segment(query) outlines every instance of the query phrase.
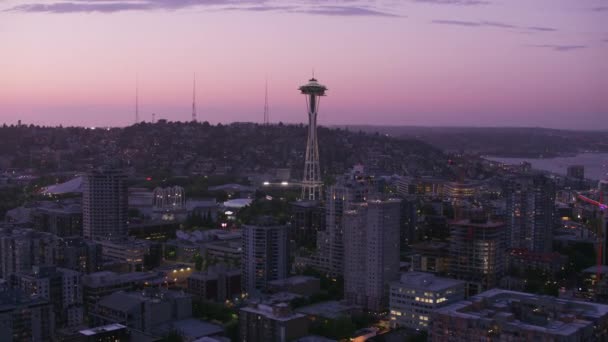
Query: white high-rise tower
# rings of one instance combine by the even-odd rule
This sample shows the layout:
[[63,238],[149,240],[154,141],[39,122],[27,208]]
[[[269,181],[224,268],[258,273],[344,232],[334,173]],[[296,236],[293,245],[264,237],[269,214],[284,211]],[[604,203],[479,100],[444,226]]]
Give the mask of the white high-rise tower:
[[308,132],[308,137],[306,151],[304,174],[302,184],[302,200],[316,200],[321,198],[321,190],[322,184],[320,172],[318,143],[317,132],[317,118],[320,101],[320,97],[325,95],[326,87],[322,85],[313,77],[307,84],[299,88],[302,94],[306,95],[306,99],[309,119]]

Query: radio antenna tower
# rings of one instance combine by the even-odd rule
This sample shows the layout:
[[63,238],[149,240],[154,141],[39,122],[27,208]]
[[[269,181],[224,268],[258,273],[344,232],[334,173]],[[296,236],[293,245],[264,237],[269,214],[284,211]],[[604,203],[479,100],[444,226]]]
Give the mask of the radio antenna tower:
[[264,117],[263,121],[264,125],[269,125],[269,112],[268,93],[268,83],[266,78],[265,87],[265,96],[264,113]]
[[135,105],[135,124],[139,123],[140,120],[139,115],[139,108],[138,89],[138,76],[136,73],[136,80]]
[[192,122],[196,122],[197,121],[196,102],[196,73],[194,73],[193,80],[193,91],[192,110]]
[[306,101],[307,105],[309,122],[308,127],[308,137],[306,149],[304,175],[302,183],[302,200],[316,200],[321,199],[321,190],[322,184],[320,172],[319,156],[317,132],[317,122],[318,110],[321,96],[325,96],[326,87],[321,85],[313,76],[306,85],[301,86],[299,89],[302,94],[306,95]]

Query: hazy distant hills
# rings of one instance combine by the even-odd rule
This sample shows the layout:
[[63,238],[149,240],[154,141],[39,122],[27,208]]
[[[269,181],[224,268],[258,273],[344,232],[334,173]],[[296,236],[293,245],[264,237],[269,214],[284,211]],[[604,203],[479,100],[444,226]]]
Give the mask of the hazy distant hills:
[[608,131],[585,131],[563,130],[541,128],[459,127],[427,127],[405,126],[348,126],[348,130],[361,131],[372,133],[376,132],[400,138],[413,138],[421,140],[448,152],[465,152],[506,157],[547,157],[584,152],[608,152]]

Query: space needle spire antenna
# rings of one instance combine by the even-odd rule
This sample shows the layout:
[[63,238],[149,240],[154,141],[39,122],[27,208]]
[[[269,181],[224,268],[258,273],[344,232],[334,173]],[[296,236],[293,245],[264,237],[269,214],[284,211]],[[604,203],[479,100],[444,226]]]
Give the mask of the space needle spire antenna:
[[139,115],[139,99],[138,92],[138,74],[136,74],[136,80],[135,99],[135,124],[139,123],[140,120]]
[[269,112],[268,93],[268,82],[266,77],[265,86],[265,96],[264,113],[264,117],[263,121],[264,125],[269,125]]
[[320,100],[321,96],[325,96],[327,88],[321,84],[313,77],[307,83],[298,89],[305,95],[308,112],[308,117],[309,121],[308,128],[308,136],[305,157],[304,175],[302,183],[302,200],[317,200],[321,199],[321,191],[322,185],[319,160],[319,152],[317,132],[317,119]]
[[192,122],[196,122],[197,120],[196,101],[196,73],[194,73],[193,78],[193,89],[192,108]]

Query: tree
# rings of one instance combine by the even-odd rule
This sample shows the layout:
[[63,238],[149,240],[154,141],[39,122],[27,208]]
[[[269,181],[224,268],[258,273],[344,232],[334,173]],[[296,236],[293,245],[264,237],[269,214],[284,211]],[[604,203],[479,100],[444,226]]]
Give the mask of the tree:
[[343,316],[336,319],[329,320],[325,320],[317,321],[311,328],[311,332],[314,334],[337,340],[345,339],[349,338],[355,331],[356,327],[349,316]]
[[164,342],[183,342],[183,338],[177,331],[173,330],[166,336],[160,341]]
[[195,268],[196,271],[202,271],[203,265],[203,258],[200,254],[196,254],[194,258]]

